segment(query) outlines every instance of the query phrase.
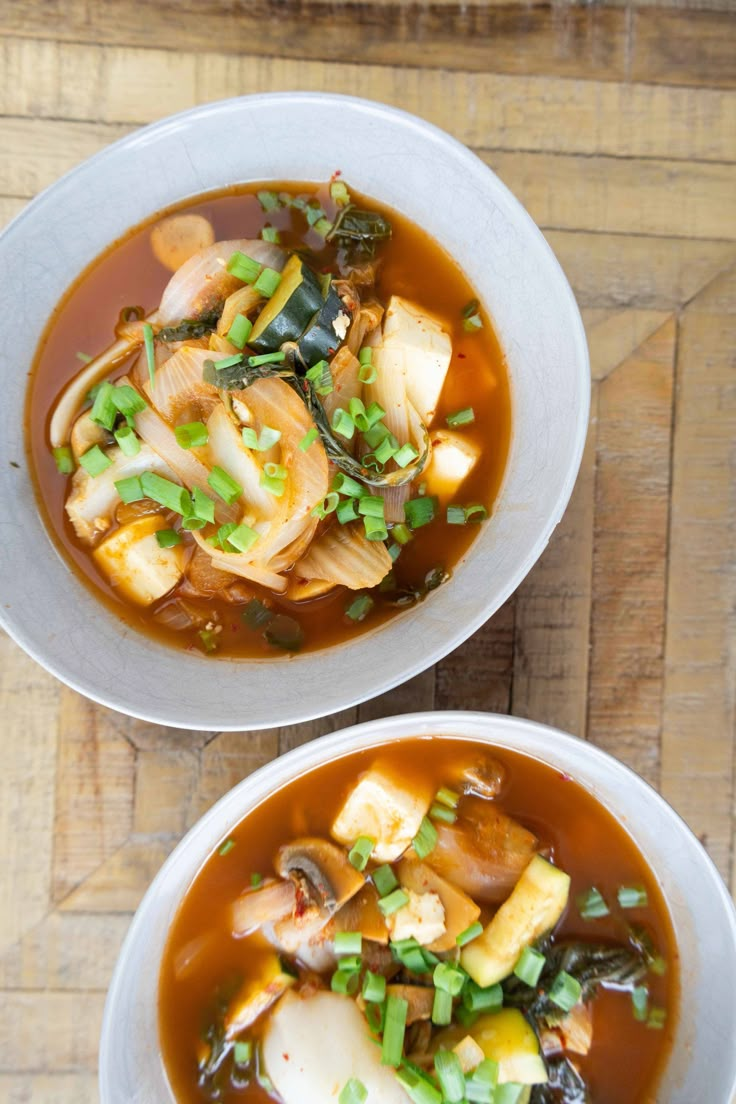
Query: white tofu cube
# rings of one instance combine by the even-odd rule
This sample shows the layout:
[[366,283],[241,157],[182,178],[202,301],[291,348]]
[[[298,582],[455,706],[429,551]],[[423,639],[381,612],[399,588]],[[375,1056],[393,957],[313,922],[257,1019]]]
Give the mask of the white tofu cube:
[[386,922],[391,934],[392,941],[399,942],[413,937],[421,946],[428,946],[441,937],[446,932],[445,910],[439,895],[432,891],[420,894],[410,890],[405,890],[410,898],[408,903],[386,918]]
[[332,828],[332,837],[349,847],[362,835],[377,840],[372,855],[377,862],[390,862],[399,858],[412,842],[429,807],[432,795],[423,788],[409,788],[402,780],[379,768],[374,768],[366,773],[351,792],[337,816]]
[[149,605],[167,593],[180,581],[183,570],[183,547],[179,545],[169,548],[160,548],[155,535],[157,531],[166,527],[166,520],[159,514],[140,518],[118,529],[94,550],[93,556],[97,564],[104,572],[112,585],[129,599],[142,605]]
[[432,431],[431,438],[433,446],[431,460],[421,477],[427,482],[427,492],[438,496],[443,499],[451,499],[477,463],[480,449],[470,440],[461,434],[448,430]]
[[406,393],[424,424],[428,425],[434,416],[449,367],[452,353],[452,342],[438,319],[420,310],[417,306],[398,296],[391,296],[384,318],[382,333],[382,345],[385,350],[401,349],[403,353]]

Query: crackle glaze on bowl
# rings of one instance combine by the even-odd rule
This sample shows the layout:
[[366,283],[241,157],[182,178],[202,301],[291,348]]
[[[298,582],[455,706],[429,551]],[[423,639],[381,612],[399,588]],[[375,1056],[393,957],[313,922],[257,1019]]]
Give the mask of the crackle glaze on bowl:
[[[18,643],[52,673],[90,698],[131,715],[172,726],[216,730],[258,728],[301,721],[342,709],[389,689],[436,662],[474,632],[516,588],[542,552],[569,499],[583,450],[589,412],[589,366],[583,326],[569,286],[544,238],[513,196],[478,158],[442,131],[393,108],[346,97],[298,93],[244,97],[194,109],[134,133],[87,161],[38,197],[0,236],[0,377],[3,383],[0,430],[0,621]],[[77,578],[41,524],[24,455],[23,412],[28,371],[46,320],[75,277],[126,230],[178,200],[241,182],[289,179],[323,181],[338,168],[357,190],[398,210],[423,227],[458,261],[490,312],[507,359],[511,387],[512,437],[506,474],[493,514],[448,583],[423,603],[382,627],[334,649],[278,660],[212,660],[167,647],[120,623]]]

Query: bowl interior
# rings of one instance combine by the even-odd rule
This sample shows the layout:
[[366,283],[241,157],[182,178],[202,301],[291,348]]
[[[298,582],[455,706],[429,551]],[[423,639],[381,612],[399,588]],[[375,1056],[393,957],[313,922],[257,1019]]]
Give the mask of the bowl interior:
[[[589,372],[584,333],[572,293],[547,243],[518,203],[479,159],[441,131],[392,108],[339,96],[281,94],[228,101],[191,111],[136,133],[92,158],[36,199],[0,238],[0,264],[14,276],[0,286],[0,317],[14,320],[0,331],[0,365],[6,396],[0,410],[0,495],[6,507],[0,595],[0,621],[27,651],[71,686],[113,708],[159,723],[203,729],[242,729],[297,722],[342,709],[390,688],[430,665],[466,638],[503,603],[538,558],[567,504],[582,453],[588,417]],[[182,198],[242,182],[292,178],[325,180],[338,168],[359,191],[379,199],[427,229],[458,262],[491,312],[510,371],[513,429],[507,471],[495,511],[450,581],[427,601],[385,626],[337,649],[281,661],[212,661],[164,646],[121,624],[76,578],[42,527],[23,454],[22,417],[26,378],[16,365],[31,363],[44,322],[74,277],[129,227]],[[39,265],[52,243],[55,264]],[[181,693],[188,684],[197,685],[196,697]],[[246,694],[230,692],[236,681]]]
[[171,855],[150,888],[134,920],[119,959],[108,996],[101,1043],[100,1078],[102,1104],[163,1104],[174,1099],[168,1086],[157,1042],[157,993],[159,966],[168,931],[183,894],[207,857],[234,824],[274,790],[313,767],[344,754],[410,736],[440,735],[450,738],[469,738],[524,752],[570,774],[604,804],[626,826],[658,879],[671,914],[680,960],[682,1004],[672,1053],[658,1096],[670,1104],[689,1104],[694,1100],[729,1101],[736,1087],[736,989],[736,914],[725,887],[702,847],[672,809],[632,771],[592,746],[549,728],[513,718],[473,713],[412,714],[368,723],[322,738],[275,761],[238,785],[204,816]]

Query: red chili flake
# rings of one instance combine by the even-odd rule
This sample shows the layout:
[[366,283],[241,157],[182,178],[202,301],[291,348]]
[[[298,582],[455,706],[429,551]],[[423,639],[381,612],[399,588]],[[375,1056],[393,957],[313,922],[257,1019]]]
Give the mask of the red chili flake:
[[461,352],[457,354],[458,359],[466,359],[466,354],[465,354]]
[[342,170],[335,170],[330,178],[332,182],[342,175]]
[[560,772],[559,777],[562,781],[573,781],[572,776],[571,776],[565,772]]

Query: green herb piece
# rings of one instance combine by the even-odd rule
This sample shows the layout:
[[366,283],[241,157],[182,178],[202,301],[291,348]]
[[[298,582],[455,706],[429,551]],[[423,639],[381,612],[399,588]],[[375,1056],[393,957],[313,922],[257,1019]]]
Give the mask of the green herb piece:
[[112,402],[120,414],[124,416],[128,422],[128,424],[132,424],[132,420],[136,414],[141,412],[147,408],[147,403],[131,385],[118,385],[114,387],[111,397]]
[[323,519],[336,510],[339,502],[339,495],[335,492],[329,492],[322,503],[317,504],[311,511],[311,515],[320,519]]
[[370,515],[363,518],[366,539],[370,541],[383,541],[387,539],[388,535],[386,524],[383,518],[375,517]]
[[463,1005],[469,1010],[473,1012],[492,1011],[501,1008],[503,1004],[503,991],[500,984],[495,984],[488,987],[480,987],[474,981],[469,981],[463,991]]
[[243,489],[241,485],[234,480],[226,471],[215,464],[208,478],[208,484],[215,493],[224,501],[229,505],[233,505],[243,493]]
[[319,432],[315,426],[306,433],[299,443],[298,446],[300,450],[306,452],[319,437]]
[[466,525],[466,520],[464,507],[452,504],[447,506],[446,515],[447,524],[453,524]]
[[334,225],[330,220],[325,217],[322,217],[315,222],[313,226],[314,231],[326,239],[334,227]]
[[206,445],[208,441],[208,432],[206,426],[201,422],[193,422],[175,427],[175,435],[177,442],[182,449],[189,449]]
[[227,271],[238,279],[245,283],[254,284],[257,279],[262,267],[259,263],[240,251],[235,251],[231,256],[227,265]]
[[580,1001],[582,994],[582,988],[578,980],[562,969],[554,979],[549,994],[550,1001],[567,1013]]
[[433,1006],[431,1015],[432,1023],[439,1026],[448,1025],[452,1022],[453,999],[450,993],[440,989],[435,989],[434,996]]
[[363,1083],[358,1078],[350,1078],[343,1087],[340,1092],[338,1099],[338,1104],[364,1104],[368,1097],[368,1091]]
[[433,982],[436,988],[447,992],[452,996],[459,995],[467,978],[467,976],[464,971],[448,962],[440,962],[434,967],[433,978]]
[[483,926],[480,921],[476,921],[456,936],[456,946],[463,947],[483,933]]
[[143,328],[142,326],[149,379],[152,388],[154,385],[156,366],[154,344],[154,335],[152,326],[148,323],[144,323]]
[[354,868],[360,871],[364,870],[369,860],[376,842],[375,840],[366,836],[357,838],[348,856],[349,861]]
[[170,529],[159,529],[155,534],[157,542],[161,548],[169,548],[174,547],[180,544],[182,540],[181,536],[176,530]]
[[190,496],[187,490],[181,486],[148,470],[141,475],[141,485],[144,495],[168,509],[180,514],[184,517],[190,517],[192,513],[192,504]]
[[349,995],[353,995],[357,992],[360,982],[359,972],[351,969],[349,970],[338,968],[333,974],[331,978],[331,988],[333,992]]
[[441,1088],[443,1101],[449,1104],[458,1104],[465,1099],[465,1079],[459,1057],[453,1051],[441,1050],[434,1055],[434,1066]]
[[371,517],[383,518],[385,510],[385,499],[381,496],[375,496],[364,494],[360,499],[358,506],[359,513],[364,516]]
[[382,1064],[396,1067],[400,1065],[403,1055],[403,1047],[408,1009],[408,1001],[393,995],[388,995],[386,1002],[385,1022],[382,1045],[381,1058]]
[[449,824],[453,824],[457,818],[455,811],[439,803],[434,803],[430,808],[429,815],[431,819],[440,821]]
[[422,860],[430,854],[436,845],[438,837],[437,829],[425,815],[422,820],[418,831],[412,841],[413,848],[419,859]]
[[408,971],[419,974],[431,973],[439,961],[438,957],[424,948],[423,949],[414,937],[403,940],[391,942],[390,946],[393,955]]
[[132,457],[136,455],[140,452],[141,446],[140,442],[134,430],[128,424],[122,424],[118,429],[114,431],[114,437],[123,454],[128,457]]
[[143,491],[140,478],[133,476],[116,481],[114,485],[123,503],[127,504],[139,501],[146,497]]
[[242,365],[243,358],[242,354],[238,353],[228,357],[222,358],[212,362],[216,371],[220,372],[233,367]]
[[253,1048],[251,1041],[248,1040],[244,1041],[236,1041],[233,1050],[233,1055],[235,1064],[241,1067],[248,1066],[252,1060]]
[[227,539],[229,543],[240,552],[246,553],[259,538],[259,534],[254,530],[245,524],[240,524],[236,529],[231,532]]
[[476,313],[469,316],[463,322],[463,328],[465,332],[470,333],[476,332],[482,328],[483,323],[480,315]]
[[277,209],[281,207],[281,201],[278,194],[272,191],[262,190],[256,193],[259,202],[264,212],[269,212]]
[[606,902],[599,890],[595,887],[591,887],[590,889],[576,897],[576,903],[581,918],[588,920],[596,919],[604,917],[611,913]]
[[215,519],[215,502],[198,487],[195,487],[192,493],[193,515],[206,523],[214,523]]
[[247,357],[247,365],[252,368],[264,365],[283,363],[286,358],[285,352],[279,351]]
[[235,317],[226,336],[228,341],[234,346],[241,350],[245,347],[252,331],[252,323],[246,316],[241,313]]
[[666,1010],[660,1007],[652,1006],[649,1011],[646,1023],[647,1028],[659,1030],[663,1029],[665,1025],[667,1016]]
[[334,411],[331,424],[332,429],[346,439],[352,439],[355,432],[355,424],[349,413],[339,406]]
[[73,455],[71,449],[66,446],[52,448],[52,453],[58,472],[66,475],[74,473],[75,465]]
[[493,1098],[493,1104],[518,1104],[522,1097],[525,1086],[519,1083],[505,1082],[495,1087]]
[[334,938],[334,950],[337,955],[360,955],[362,951],[362,935],[360,931],[354,932],[336,932]]
[[405,504],[405,517],[407,523],[413,530],[430,523],[434,520],[436,513],[438,501],[435,496],[425,496],[408,500]]
[[261,239],[264,241],[276,244],[280,243],[280,235],[278,229],[269,225],[263,227],[260,233]]
[[364,1000],[373,1003],[380,1003],[385,999],[386,993],[386,979],[383,975],[377,974],[367,969],[363,980],[362,995]]
[[352,521],[357,520],[359,516],[357,508],[358,499],[344,499],[338,505],[336,509],[336,515],[340,524],[346,524]]
[[80,351],[77,351],[75,355],[76,357],[81,363],[86,364],[90,363],[94,358],[91,356]]
[[418,459],[419,453],[415,446],[410,443],[405,443],[394,455],[393,460],[399,468],[404,468],[413,463]]
[[262,884],[263,880],[263,875],[257,872],[253,872],[250,876],[250,884],[252,888],[258,888]]
[[112,397],[115,390],[114,386],[108,381],[103,381],[96,393],[90,415],[91,420],[111,432],[118,412]]
[[347,496],[358,498],[367,494],[366,488],[356,480],[339,471],[334,477],[331,484],[330,489]]
[[270,298],[276,291],[281,281],[281,273],[271,268],[264,267],[258,277],[254,284],[254,289],[267,298]]
[[648,896],[646,888],[640,884],[635,886],[622,886],[618,888],[617,897],[619,905],[622,909],[647,908],[648,903]]
[[360,382],[365,385],[373,384],[377,379],[377,370],[370,361],[366,362],[361,362],[359,369],[358,376]]
[[[384,440],[388,438],[393,448],[398,448],[398,443],[395,438],[391,435],[387,426],[379,419],[367,430],[363,432],[363,436],[366,443],[370,448],[374,449],[378,447]],[[369,415],[366,410],[366,417]]]
[[546,962],[545,956],[538,951],[531,947],[527,946],[523,950],[514,967],[513,974],[527,985],[533,988],[538,983]]
[[464,306],[461,312],[461,317],[465,319],[478,312],[480,304],[478,298],[473,298]]
[[405,1065],[397,1071],[396,1078],[413,1104],[442,1104],[443,1097],[440,1091],[416,1068]]
[[334,202],[341,206],[347,205],[350,201],[350,196],[346,184],[340,180],[333,180],[330,185],[330,195]]
[[79,457],[79,463],[91,477],[97,477],[109,467],[111,466],[112,462],[108,456],[102,451],[98,445],[94,445]]
[[467,407],[449,414],[445,419],[448,426],[453,428],[465,425],[472,424],[475,420],[475,415],[473,407]]
[[640,1022],[646,1022],[648,1014],[649,996],[648,986],[635,986],[631,992],[632,1004],[634,1019]]
[[495,1060],[484,1058],[470,1076],[466,1078],[465,1095],[469,1104],[496,1104],[496,1089],[498,1080],[499,1068],[498,1064]]
[[221,856],[227,855],[235,846],[235,840],[232,838],[228,838],[220,847],[218,850],[218,854]]
[[391,867],[387,864],[384,864],[372,872],[372,878],[376,889],[380,897],[385,897],[398,887],[399,883]]
[[325,360],[321,360],[311,367],[306,373],[306,379],[312,383],[317,394],[322,397],[326,396],[332,393],[334,389],[333,381],[328,362]]
[[345,612],[347,617],[354,621],[363,621],[374,605],[374,601],[369,595],[365,594],[356,598],[347,604],[345,608]]
[[476,503],[467,505],[464,508],[466,521],[469,523],[479,523],[488,519],[488,511],[484,505]]
[[435,795],[435,802],[445,806],[453,810],[457,808],[460,799],[460,795],[447,787],[441,787]]
[[300,649],[304,639],[303,629],[296,619],[283,614],[277,614],[270,620],[263,633],[264,637],[269,644],[287,651],[294,652]]
[[408,904],[410,899],[408,894],[405,890],[398,888],[384,897],[381,897],[378,902],[379,909],[385,917],[393,914]]

